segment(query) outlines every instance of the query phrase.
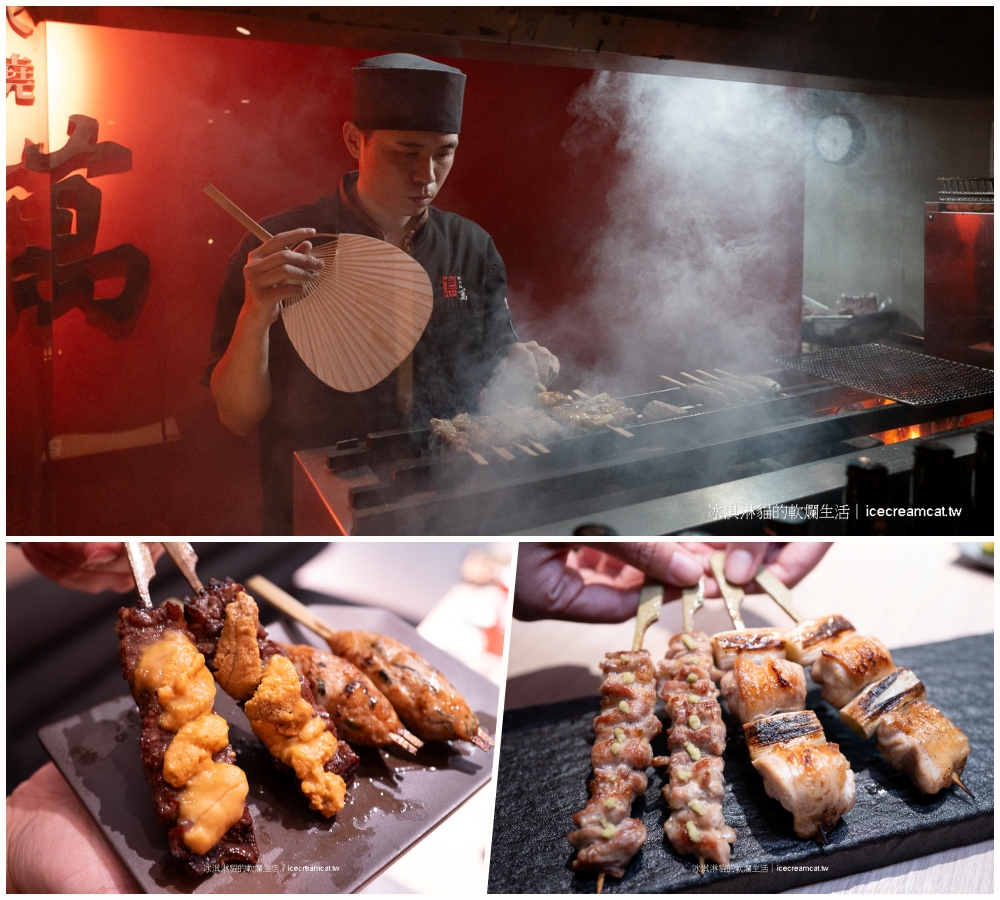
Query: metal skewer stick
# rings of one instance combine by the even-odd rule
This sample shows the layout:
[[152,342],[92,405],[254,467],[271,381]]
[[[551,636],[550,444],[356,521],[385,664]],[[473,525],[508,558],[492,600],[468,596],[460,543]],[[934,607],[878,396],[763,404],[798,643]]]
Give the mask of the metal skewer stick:
[[718,551],[709,558],[710,566],[718,584],[734,629],[743,630],[745,626],[740,613],[740,606],[745,596],[743,589],[729,584],[724,575],[725,551]]
[[189,542],[162,542],[164,548],[188,582],[192,589],[198,592],[204,591],[204,587],[196,572],[198,558]]
[[153,609],[149,591],[149,582],[156,574],[149,548],[145,543],[137,541],[125,541],[124,545],[134,579],[139,600],[139,606],[144,609]]

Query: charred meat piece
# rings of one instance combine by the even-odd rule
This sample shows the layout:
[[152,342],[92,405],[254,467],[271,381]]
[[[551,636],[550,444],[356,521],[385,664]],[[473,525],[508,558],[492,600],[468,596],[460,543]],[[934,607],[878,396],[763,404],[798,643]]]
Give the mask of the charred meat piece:
[[724,671],[732,669],[737,657],[759,663],[769,657],[785,658],[784,634],[778,628],[758,628],[718,633],[711,638],[716,667]]
[[900,709],[896,709],[883,716],[878,728],[878,747],[883,757],[896,769],[906,772],[916,787],[924,794],[933,794],[952,784],[952,775],[961,776],[970,751],[969,739],[946,716],[930,704],[917,700]]
[[895,670],[884,678],[870,685],[840,711],[840,719],[863,738],[871,738],[878,729],[882,718],[890,712],[902,708],[913,701],[926,699],[924,686],[910,669],[900,667]]
[[379,747],[396,744],[414,753],[423,743],[405,728],[388,700],[368,677],[347,660],[306,645],[284,645],[284,649],[299,673],[308,682],[317,701],[326,708],[336,726],[339,737],[361,745]]
[[803,666],[811,666],[819,656],[823,646],[830,644],[854,631],[853,625],[840,615],[833,615],[804,621],[784,634],[786,658]]
[[849,633],[838,640],[824,645],[811,670],[812,679],[822,686],[822,697],[838,709],[844,706],[860,693],[867,685],[879,680],[893,671],[894,667],[889,650],[877,638]]
[[116,625],[123,674],[138,705],[142,723],[140,743],[144,774],[150,787],[156,822],[167,829],[170,852],[191,873],[199,876],[228,863],[256,864],[259,856],[252,819],[245,802],[249,787],[228,740],[228,723],[214,712],[215,685],[177,604],[171,603],[152,610],[120,608]]
[[730,858],[730,846],[736,839],[736,833],[726,823],[722,813],[724,791],[722,754],[726,744],[726,734],[714,679],[723,673],[713,668],[710,638],[702,632],[676,634],[670,641],[666,659],[657,664],[658,690],[671,722],[668,734],[670,780],[662,792],[672,811],[663,828],[673,846],[680,854],[688,854],[726,866]]
[[743,726],[751,761],[779,745],[788,747],[797,743],[804,743],[822,745],[826,743],[825,735],[816,715],[811,709],[798,712],[785,713],[751,721]]
[[331,650],[351,663],[364,673],[388,699],[406,727],[423,740],[459,740],[472,742],[486,751],[492,746],[492,741],[480,725],[478,718],[460,694],[440,672],[409,647],[392,638],[368,632],[339,632],[328,640]]
[[575,398],[569,395],[563,393],[551,391],[545,391],[537,394],[537,401],[540,406],[548,409],[552,409],[561,406],[573,405]]
[[254,734],[266,745],[274,758],[294,772],[311,807],[329,818],[343,808],[346,795],[346,780],[360,762],[347,743],[337,740],[335,726],[326,710],[315,702],[310,686],[302,679],[280,645],[268,638],[266,630],[259,624],[256,604],[240,585],[227,578],[223,583],[212,579],[204,590],[185,600],[188,619],[199,646],[214,669],[216,682],[242,704]]
[[650,741],[663,728],[654,713],[656,699],[653,667],[647,651],[609,653],[602,663],[601,712],[593,721],[596,737],[591,756],[594,773],[590,786],[591,797],[585,807],[573,817],[577,828],[568,835],[569,843],[579,851],[572,867],[579,871],[592,871],[623,877],[626,866],[645,841],[647,833],[641,820],[630,817],[632,801],[646,790],[647,782],[645,768],[652,760]]
[[743,723],[784,712],[798,711],[805,709],[806,685],[804,671],[800,665],[777,657],[768,657],[759,664],[744,658],[736,658],[733,669],[722,677],[720,687],[731,712]]

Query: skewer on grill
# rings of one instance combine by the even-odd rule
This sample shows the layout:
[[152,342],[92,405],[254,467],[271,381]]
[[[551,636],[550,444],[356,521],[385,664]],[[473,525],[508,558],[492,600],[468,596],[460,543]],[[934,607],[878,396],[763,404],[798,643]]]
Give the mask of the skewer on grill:
[[935,794],[951,783],[974,797],[959,777],[965,765],[970,749],[967,737],[942,713],[926,701],[925,687],[910,669],[894,666],[889,650],[875,638],[857,635],[851,623],[837,614],[806,621],[787,601],[780,590],[772,594],[774,585],[758,572],[757,581],[785,610],[798,625],[785,634],[786,653],[812,666],[812,678],[822,685],[823,698],[839,709],[841,720],[860,736],[869,739],[875,735],[881,755],[895,768],[905,773],[922,793]]
[[400,642],[386,636],[360,631],[348,632],[336,631],[313,614],[307,607],[260,575],[248,579],[247,584],[255,593],[326,640],[334,654],[346,659],[371,679],[388,699],[406,728],[423,740],[461,740],[470,742],[486,752],[493,747],[493,740],[480,725],[478,718],[458,692],[441,673],[414,651]]
[[595,742],[591,756],[594,774],[589,786],[590,797],[584,809],[572,816],[577,827],[567,838],[578,851],[572,867],[578,871],[597,871],[596,893],[602,893],[606,874],[622,878],[626,866],[646,840],[647,832],[641,820],[630,816],[632,801],[645,791],[648,782],[645,769],[652,761],[651,739],[663,729],[654,712],[656,698],[654,669],[648,652],[641,648],[646,629],[658,617],[663,595],[663,586],[648,580],[641,591],[632,652],[608,653],[602,663],[601,712],[594,720]]
[[[753,766],[762,776],[766,793],[793,814],[795,834],[827,840],[823,826],[833,826],[855,803],[855,781],[849,764],[835,743],[827,742],[815,713],[805,710],[806,682],[802,666],[786,658],[784,635],[778,628],[747,629],[742,627],[742,619],[730,613],[737,630],[715,635],[712,640],[717,667],[727,670],[720,684],[730,710],[742,723]],[[732,591],[722,571],[725,562],[715,554],[709,562],[728,607],[733,610],[727,593]]]
[[228,736],[228,723],[214,711],[215,684],[187,626],[181,604],[169,603],[153,609],[147,585],[155,572],[147,546],[140,542],[124,542],[140,601],[136,608],[120,608],[116,626],[123,675],[137,703],[142,723],[141,749],[144,774],[151,790],[156,823],[168,829],[169,852],[193,874],[200,876],[229,863],[255,864],[259,857],[252,818],[245,802],[249,789],[245,773],[238,767]]

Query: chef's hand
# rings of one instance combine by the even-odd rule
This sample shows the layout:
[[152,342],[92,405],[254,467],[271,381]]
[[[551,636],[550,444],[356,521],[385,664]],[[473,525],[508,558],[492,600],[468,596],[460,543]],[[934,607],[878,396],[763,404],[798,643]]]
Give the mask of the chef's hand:
[[317,281],[324,262],[308,254],[313,245],[307,238],[315,234],[316,230],[312,228],[302,228],[275,235],[248,254],[247,264],[244,268],[245,290],[244,310],[261,324],[269,327],[277,318],[280,312],[280,300],[301,296],[303,288],[302,281]]
[[753,580],[761,565],[766,565],[777,578],[789,588],[793,587],[815,568],[832,544],[815,542],[770,542],[736,543],[711,542],[700,545],[690,545],[704,560],[706,579],[706,596],[712,598],[722,596],[707,561],[712,553],[722,550],[726,553],[724,576],[729,583],[743,587],[749,593],[761,591]]
[[557,378],[559,371],[559,362],[557,357],[546,348],[539,346],[537,342],[532,341],[525,343],[516,343],[510,346],[505,363],[508,368],[520,370],[526,378],[530,378],[532,385],[539,383],[547,387]]
[[703,561],[678,542],[655,542],[571,544],[520,543],[519,548],[515,588],[514,615],[522,620],[563,619],[587,622],[621,622],[635,615],[645,574],[668,585],[664,600],[677,599],[680,587],[696,584],[703,571]]
[[7,893],[137,893],[140,889],[122,865],[100,830],[65,780],[52,763],[48,763],[17,787],[6,801]]
[[[121,542],[61,543],[28,542],[20,544],[25,557],[40,573],[64,586],[93,593],[109,590],[125,593],[135,587],[124,546]],[[162,546],[155,543],[149,545],[154,563],[163,552]]]

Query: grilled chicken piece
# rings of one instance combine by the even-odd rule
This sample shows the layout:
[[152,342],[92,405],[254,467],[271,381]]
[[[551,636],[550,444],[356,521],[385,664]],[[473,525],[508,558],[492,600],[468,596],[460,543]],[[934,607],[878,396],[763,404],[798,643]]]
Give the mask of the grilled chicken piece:
[[423,740],[460,740],[472,742],[483,749],[489,749],[493,742],[480,727],[479,720],[459,693],[440,672],[409,647],[389,637],[362,631],[340,632],[327,640],[332,651],[350,662],[368,676],[388,699],[405,726]]
[[768,399],[776,396],[780,396],[782,392],[782,388],[779,383],[765,376],[755,375],[746,375],[741,377],[741,381],[757,389],[763,398]]
[[894,667],[889,650],[876,638],[851,633],[834,642],[823,646],[811,670],[812,679],[822,686],[822,697],[838,709],[846,705],[868,685],[881,679],[892,672]]
[[855,631],[853,625],[840,615],[831,615],[825,617],[804,621],[785,633],[785,649],[787,658],[803,666],[810,666],[816,661],[823,647]]
[[546,391],[537,394],[537,401],[540,406],[550,409],[560,406],[573,405],[575,397],[562,393],[553,391]]
[[659,401],[654,400],[646,404],[642,411],[642,419],[649,422],[660,421],[670,418],[682,415],[686,415],[689,411],[677,406]]
[[282,645],[300,675],[309,683],[315,698],[330,714],[340,737],[354,744],[378,747],[396,744],[414,753],[423,743],[405,728],[388,700],[368,677],[347,660],[306,645]]
[[961,776],[970,750],[968,739],[946,716],[930,704],[917,700],[900,709],[894,710],[883,716],[877,732],[878,747],[884,758],[897,769],[906,773],[917,788],[924,794],[933,794],[952,784],[952,775]]
[[801,838],[816,838],[820,824],[829,830],[847,811],[853,808],[855,801],[855,779],[849,765],[836,743],[815,744],[796,742],[789,744],[780,744],[759,755],[752,763],[763,778],[766,793],[792,813],[795,833]]
[[752,721],[743,726],[751,761],[772,750],[778,745],[789,746],[798,743],[825,745],[826,739],[821,724],[813,711],[805,710],[798,712],[790,712]]
[[716,666],[722,671],[731,670],[737,657],[756,662],[762,662],[769,657],[785,658],[784,633],[778,628],[758,628],[717,633],[711,640]]
[[926,699],[924,686],[910,669],[900,667],[881,680],[870,685],[859,695],[840,711],[840,719],[863,738],[870,738],[876,733],[883,717],[891,711],[900,709],[913,701]]
[[805,709],[806,685],[804,671],[800,665],[775,657],[770,657],[757,664],[750,659],[736,658],[732,671],[725,673],[719,685],[731,711],[743,725],[755,719],[776,715],[776,713],[797,711]]
[[720,409],[734,405],[734,401],[724,393],[709,386],[695,383],[686,385],[688,396],[695,402],[702,405],[706,409]]

